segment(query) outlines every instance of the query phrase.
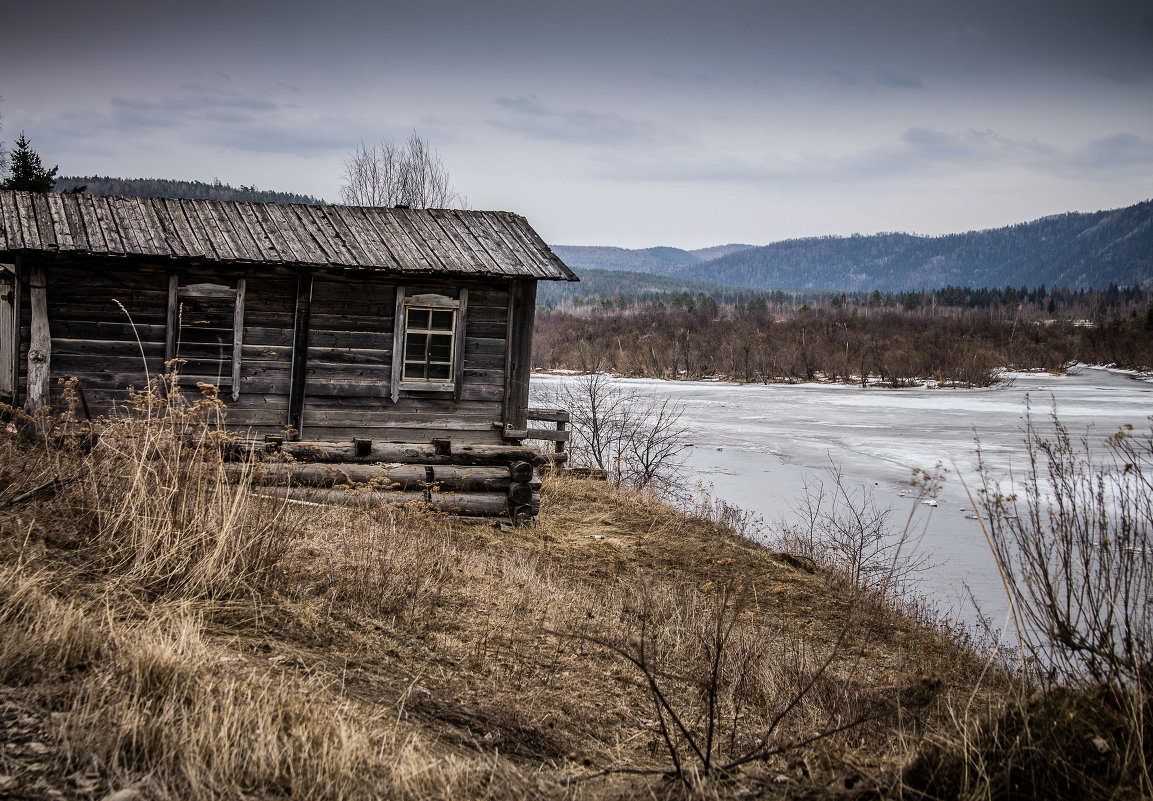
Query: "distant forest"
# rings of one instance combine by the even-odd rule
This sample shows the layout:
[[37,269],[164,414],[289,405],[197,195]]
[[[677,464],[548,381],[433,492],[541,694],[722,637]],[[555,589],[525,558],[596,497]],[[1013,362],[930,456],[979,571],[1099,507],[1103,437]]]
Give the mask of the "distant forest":
[[212,183],[152,178],[116,178],[105,176],[68,176],[57,178],[55,191],[66,192],[80,186],[86,186],[86,193],[105,196],[157,197],[265,203],[319,205],[326,203],[323,199],[297,193],[258,189],[254,186],[233,187],[216,179]]
[[746,382],[809,381],[819,379],[853,383],[878,382],[895,388],[930,380],[953,386],[983,386],[998,382],[1002,368],[1063,370],[1073,363],[1111,364],[1141,370],[1153,370],[1153,290],[1112,286],[1104,290],[1011,287],[975,290],[953,287],[927,292],[887,293],[826,293],[806,298],[803,292],[772,291],[745,301],[724,304],[708,294],[684,292],[653,302],[605,299],[595,308],[539,308],[536,321],[532,362],[535,368],[614,372],[622,375],[675,379],[721,378]]

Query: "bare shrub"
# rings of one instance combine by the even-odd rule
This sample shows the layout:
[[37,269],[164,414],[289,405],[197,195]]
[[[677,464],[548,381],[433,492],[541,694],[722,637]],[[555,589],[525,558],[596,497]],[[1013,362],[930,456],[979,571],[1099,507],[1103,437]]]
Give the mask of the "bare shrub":
[[621,383],[605,373],[590,373],[558,385],[548,399],[547,403],[569,410],[571,418],[570,458],[575,465],[603,470],[614,484],[659,491],[672,490],[677,486],[682,453],[686,445],[688,430],[681,420],[684,410],[683,405],[675,399],[650,397]]
[[[783,550],[812,559],[817,564],[843,576],[852,587],[887,598],[900,596],[910,588],[910,584],[929,566],[931,554],[916,549],[920,539],[913,527],[912,512],[901,529],[893,525],[893,508],[879,504],[866,485],[851,483],[838,466],[833,465],[826,471],[827,479],[805,478],[802,494],[790,505],[797,519],[793,525],[783,525],[775,544]],[[921,492],[933,492],[933,485],[921,483]],[[926,474],[917,471],[915,480]]]
[[1153,427],[1144,432],[1128,426],[1105,440],[1103,454],[1095,453],[1087,436],[1076,442],[1054,412],[1048,434],[1030,418],[1025,435],[1029,461],[1023,476],[1013,476],[1020,489],[1008,495],[1000,490],[985,466],[980,494],[992,544],[1020,623],[1019,635],[1038,667],[1066,680],[1078,681],[1084,678],[1131,687],[1153,688]]
[[822,689],[842,697],[841,680],[831,674],[830,667],[846,655],[842,649],[849,625],[848,618],[840,636],[812,662],[805,643],[789,646],[748,621],[751,603],[745,588],[726,584],[705,586],[702,592],[675,592],[669,587],[637,586],[625,610],[626,628],[618,641],[588,634],[568,634],[609,650],[636,670],[654,717],[650,724],[657,746],[667,759],[667,768],[617,767],[603,773],[658,774],[677,781],[691,790],[700,789],[705,780],[731,777],[743,767],[770,761],[858,727],[870,720],[870,713],[862,709],[838,709],[826,699],[809,703]]

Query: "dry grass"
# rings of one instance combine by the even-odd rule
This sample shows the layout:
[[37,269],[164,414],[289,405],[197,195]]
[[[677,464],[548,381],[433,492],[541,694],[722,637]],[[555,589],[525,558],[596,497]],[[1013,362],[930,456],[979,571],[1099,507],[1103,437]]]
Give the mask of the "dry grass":
[[[27,443],[11,431],[0,437],[0,559],[0,724],[11,744],[0,753],[0,795],[93,798],[131,786],[148,798],[580,798],[889,795],[899,791],[902,769],[926,737],[949,738],[964,710],[990,708],[1003,678],[949,638],[820,572],[812,573],[718,525],[602,482],[555,477],[546,480],[540,525],[512,530],[456,525],[422,511],[325,508],[270,501],[220,478],[220,437],[210,425],[214,404],[171,409],[151,397],[129,418],[107,424],[96,444],[64,425],[52,445]],[[59,491],[13,505],[19,495],[58,476],[79,478]],[[708,763],[693,753],[708,739]],[[668,704],[654,703],[654,686]]]

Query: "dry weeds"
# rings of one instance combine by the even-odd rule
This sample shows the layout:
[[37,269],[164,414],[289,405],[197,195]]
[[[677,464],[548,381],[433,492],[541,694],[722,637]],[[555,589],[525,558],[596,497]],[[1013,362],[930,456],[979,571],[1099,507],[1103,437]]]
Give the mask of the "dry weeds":
[[[540,525],[513,529],[458,525],[416,509],[325,508],[271,501],[222,479],[211,398],[199,407],[168,408],[154,397],[92,440],[65,426],[36,444],[10,430],[0,438],[0,724],[9,745],[0,753],[0,795],[94,799],[130,786],[149,798],[388,798],[874,796],[896,793],[901,770],[927,735],[951,731],[947,722],[970,702],[989,704],[996,675],[950,638],[820,572],[812,572],[719,526],[602,482],[555,477],[545,481]],[[684,759],[678,779],[669,744],[683,757],[708,733],[713,762]],[[59,476],[78,480],[17,504],[12,499]],[[665,736],[670,709],[683,725],[683,735]],[[669,701],[664,713],[653,701],[653,684]],[[727,630],[718,655],[718,620]]]

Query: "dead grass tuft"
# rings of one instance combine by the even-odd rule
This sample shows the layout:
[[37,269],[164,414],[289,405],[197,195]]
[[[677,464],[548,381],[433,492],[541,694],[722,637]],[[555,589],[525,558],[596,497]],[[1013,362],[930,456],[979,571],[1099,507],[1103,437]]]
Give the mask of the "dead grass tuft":
[[[459,525],[419,509],[325,508],[270,500],[223,480],[221,463],[227,443],[212,423],[218,410],[211,396],[187,407],[153,394],[88,436],[30,442],[9,431],[0,440],[10,484],[0,491],[0,721],[17,747],[0,752],[0,792],[91,798],[132,786],[151,799],[292,798],[727,798],[748,795],[886,795],[901,787],[902,768],[923,744],[953,738],[968,709],[997,710],[1004,677],[943,633],[821,571],[812,572],[708,519],[671,509],[649,495],[561,475],[546,479],[540,525],[512,529]],[[6,501],[61,476],[78,480],[13,506]]]

